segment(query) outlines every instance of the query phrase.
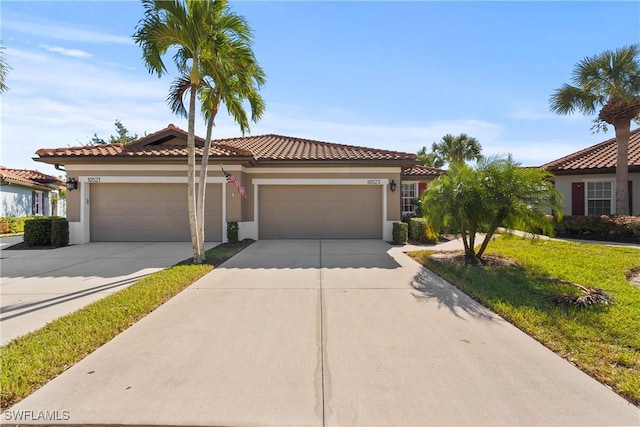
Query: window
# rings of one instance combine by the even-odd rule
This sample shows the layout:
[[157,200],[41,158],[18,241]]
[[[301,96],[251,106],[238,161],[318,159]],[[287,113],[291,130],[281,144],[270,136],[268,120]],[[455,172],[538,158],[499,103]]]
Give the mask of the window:
[[413,201],[417,197],[417,193],[416,189],[417,185],[416,183],[402,183],[401,192],[402,216],[415,215],[415,209]]
[[610,215],[612,212],[612,201],[613,187],[612,182],[587,182],[587,215]]

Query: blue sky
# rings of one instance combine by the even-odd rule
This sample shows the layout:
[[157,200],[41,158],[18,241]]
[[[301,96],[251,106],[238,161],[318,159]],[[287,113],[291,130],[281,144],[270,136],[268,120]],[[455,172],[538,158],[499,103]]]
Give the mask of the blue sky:
[[[246,17],[255,32],[254,51],[268,78],[262,93],[268,106],[264,118],[250,129],[253,135],[272,133],[378,148],[415,152],[448,134],[466,133],[478,139],[486,155],[511,153],[523,165],[538,165],[614,136],[612,132],[591,134],[591,117],[553,115],[547,107],[551,92],[569,80],[574,65],[584,57],[640,41],[640,2],[380,2],[232,1],[232,10]],[[141,60],[141,49],[130,39],[143,12],[140,2],[126,1],[23,2],[2,1],[0,12],[5,57],[11,68],[7,83],[11,91],[2,94],[2,166],[35,169],[59,175],[51,166],[31,161],[36,149],[86,144],[95,133],[104,138],[115,132],[114,121],[118,118],[134,134],[152,133],[171,123],[186,129],[186,121],[171,114],[165,100],[172,77],[158,78],[148,73]],[[230,118],[220,114],[214,132],[215,137],[229,137],[241,134]],[[204,137],[204,122],[199,120],[196,133]]]

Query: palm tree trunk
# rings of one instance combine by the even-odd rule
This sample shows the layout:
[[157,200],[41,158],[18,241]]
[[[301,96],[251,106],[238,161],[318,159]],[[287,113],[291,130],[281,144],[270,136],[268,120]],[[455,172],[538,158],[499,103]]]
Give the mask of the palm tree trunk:
[[196,100],[197,90],[196,85],[192,84],[190,91],[189,113],[188,120],[188,133],[187,142],[188,164],[187,176],[188,180],[188,212],[193,254],[193,263],[201,263],[202,246],[199,240],[196,210],[195,177],[195,120]]
[[211,144],[212,131],[215,115],[213,112],[207,123],[207,127],[205,144],[201,160],[197,199],[197,219],[199,240],[202,244],[201,261],[204,261],[204,244],[205,240],[204,236],[205,212],[206,186],[207,184],[206,180],[208,172],[208,161]]
[[614,124],[617,147],[616,178],[616,215],[629,215],[628,172],[628,153],[630,134],[630,120],[622,120]]

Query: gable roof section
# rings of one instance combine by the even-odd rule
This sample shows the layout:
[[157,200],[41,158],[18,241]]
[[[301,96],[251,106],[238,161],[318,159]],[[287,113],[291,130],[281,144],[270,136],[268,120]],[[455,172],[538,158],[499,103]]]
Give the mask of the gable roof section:
[[[319,161],[387,161],[414,164],[417,158],[415,154],[339,144],[300,138],[269,134],[268,135],[241,137],[213,140],[210,156],[221,158],[244,158],[253,162],[270,161],[276,162]],[[141,138],[129,144],[115,144],[65,148],[41,149],[36,152],[38,161],[52,162],[61,158],[134,158],[165,159],[186,157],[187,149],[184,144],[170,145],[176,138],[186,140],[187,132],[171,124],[167,128]],[[204,139],[196,137],[196,155],[201,156],[203,151]]]
[[[541,168],[556,174],[580,174],[610,172],[615,171],[617,151],[617,145],[615,137],[608,140],[542,165]],[[628,162],[630,171],[640,171],[640,128],[631,131],[629,143]]]
[[444,170],[436,168],[426,166],[422,165],[415,165],[402,171],[402,178],[436,178],[443,174]]
[[3,184],[17,184],[42,189],[48,189],[52,187],[58,187],[64,185],[64,183],[56,177],[39,172],[35,170],[15,169],[0,167],[0,179]]

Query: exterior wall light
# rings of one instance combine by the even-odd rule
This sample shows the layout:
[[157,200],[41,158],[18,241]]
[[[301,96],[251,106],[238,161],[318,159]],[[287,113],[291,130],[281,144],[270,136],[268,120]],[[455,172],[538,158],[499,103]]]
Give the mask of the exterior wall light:
[[393,192],[395,192],[397,185],[393,179],[392,179],[390,183],[389,182],[390,190]]
[[74,178],[69,178],[66,182],[66,186],[67,190],[71,191],[77,189],[78,183],[76,179]]

